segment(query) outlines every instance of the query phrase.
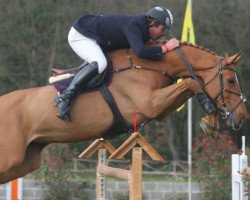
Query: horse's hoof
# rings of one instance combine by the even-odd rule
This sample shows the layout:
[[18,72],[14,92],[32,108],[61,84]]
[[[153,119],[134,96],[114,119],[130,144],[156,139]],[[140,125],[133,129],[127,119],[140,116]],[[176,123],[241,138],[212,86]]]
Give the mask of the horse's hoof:
[[200,122],[200,125],[203,131],[208,135],[214,138],[216,138],[218,136],[219,132],[219,131],[218,127],[214,127],[207,119],[203,118],[202,118]]

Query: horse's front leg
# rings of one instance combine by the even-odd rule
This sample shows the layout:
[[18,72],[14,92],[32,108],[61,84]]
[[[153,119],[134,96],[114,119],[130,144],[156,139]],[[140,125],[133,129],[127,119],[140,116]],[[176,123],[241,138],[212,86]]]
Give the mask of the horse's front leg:
[[[189,98],[200,92],[203,92],[202,88],[197,82],[192,79],[188,78],[180,82],[165,88],[159,89],[152,92],[150,101],[150,106],[145,106],[142,110],[144,115],[148,118],[152,119],[152,118],[160,120],[166,117],[172,112],[181,106]],[[218,135],[219,126],[218,117],[216,111],[214,111],[206,115],[201,119],[200,124],[203,131],[209,135],[214,137]]]
[[143,107],[143,112],[146,117],[151,119],[154,118],[162,118],[168,116],[171,112],[175,110],[179,107],[189,98],[193,96],[197,93],[199,92],[203,92],[201,87],[197,82],[190,78],[188,78],[180,82],[164,88],[152,91],[152,93],[150,97],[150,105],[144,108]]
[[219,133],[219,125],[218,116],[217,112],[213,112],[201,118],[200,125],[204,132],[209,135],[213,137],[217,137]]

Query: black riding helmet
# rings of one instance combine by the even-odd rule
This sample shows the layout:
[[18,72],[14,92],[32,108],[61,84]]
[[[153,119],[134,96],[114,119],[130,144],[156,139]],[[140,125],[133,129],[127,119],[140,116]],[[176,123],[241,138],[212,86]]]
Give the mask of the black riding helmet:
[[171,11],[164,7],[158,6],[156,7],[155,7],[148,11],[146,14],[147,17],[150,17],[156,20],[161,24],[168,29],[172,29],[171,28],[173,21],[173,17]]

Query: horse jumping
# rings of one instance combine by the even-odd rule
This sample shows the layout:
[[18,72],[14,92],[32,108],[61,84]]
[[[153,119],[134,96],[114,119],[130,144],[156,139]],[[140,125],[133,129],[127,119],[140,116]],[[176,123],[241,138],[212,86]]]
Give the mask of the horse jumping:
[[[121,113],[128,123],[133,124],[133,115],[136,110],[137,117],[137,125],[149,119],[155,119],[160,120],[167,116],[185,102],[189,98],[200,92],[205,92],[209,97],[213,103],[216,109],[201,120],[201,126],[207,132],[212,134],[218,132],[218,116],[221,115],[227,120],[227,124],[234,129],[240,129],[247,118],[247,111],[244,103],[245,99],[240,89],[235,71],[235,64],[240,60],[241,56],[239,53],[228,57],[221,57],[202,47],[182,43],[180,47],[201,84],[191,78],[192,76],[187,68],[185,62],[181,59],[177,49],[166,53],[161,61],[155,61],[137,58],[131,50],[120,50],[110,53],[109,56],[113,63],[114,68],[118,71],[113,74],[112,83],[108,86]],[[113,116],[111,111],[99,91],[92,92],[79,95],[72,105],[71,112],[71,116],[72,122],[66,122],[56,117],[57,111],[53,104],[53,99],[57,92],[52,85],[41,87],[15,91],[0,97],[0,114],[2,117],[0,127],[0,150],[1,154],[0,165],[0,184],[5,183],[16,178],[21,177],[39,168],[41,161],[41,152],[44,147],[51,143],[61,143],[81,141],[91,139],[101,138],[102,134],[113,122]],[[185,78],[182,82],[176,83],[177,78]],[[131,65],[127,70],[118,70]],[[149,45],[162,45],[154,43]]]

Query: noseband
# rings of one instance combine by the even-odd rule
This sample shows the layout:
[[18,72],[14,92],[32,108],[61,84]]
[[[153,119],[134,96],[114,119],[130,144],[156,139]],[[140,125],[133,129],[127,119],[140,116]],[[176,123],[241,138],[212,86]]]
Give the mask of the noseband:
[[[191,65],[185,55],[181,47],[181,46],[175,50],[177,51],[177,52],[184,65],[188,71],[191,75],[191,77],[199,83],[201,84],[203,90],[208,85],[215,79],[218,74],[219,74],[220,87],[220,91],[218,95],[212,100],[212,102],[215,106],[220,117],[222,119],[226,120],[237,108],[242,102],[246,102],[246,98],[243,93],[239,93],[229,90],[224,87],[223,76],[223,70],[230,70],[236,73],[236,72],[234,69],[230,68],[223,68],[223,64],[224,58],[221,58],[219,62],[219,69],[217,73],[206,83],[202,85],[200,81],[194,71]],[[240,99],[236,104],[230,112],[228,109],[225,101],[224,94],[225,92],[239,96]],[[222,105],[218,105],[217,102],[217,101],[219,97],[221,97]]]
[[[218,98],[221,97],[221,101],[222,103],[221,105],[217,105],[217,110],[221,119],[227,119],[237,108],[242,102],[246,102],[246,98],[243,93],[239,93],[229,90],[224,87],[223,76],[223,70],[229,70],[234,72],[235,74],[236,72],[234,69],[230,68],[223,68],[223,64],[224,58],[221,58],[219,64],[219,69],[217,73],[206,83],[202,85],[203,90],[207,85],[209,85],[219,74],[220,90],[220,91],[216,97],[212,100],[213,104],[215,104],[216,105]],[[224,94],[225,92],[239,96],[240,99],[236,104],[231,111],[228,111],[224,96]]]

